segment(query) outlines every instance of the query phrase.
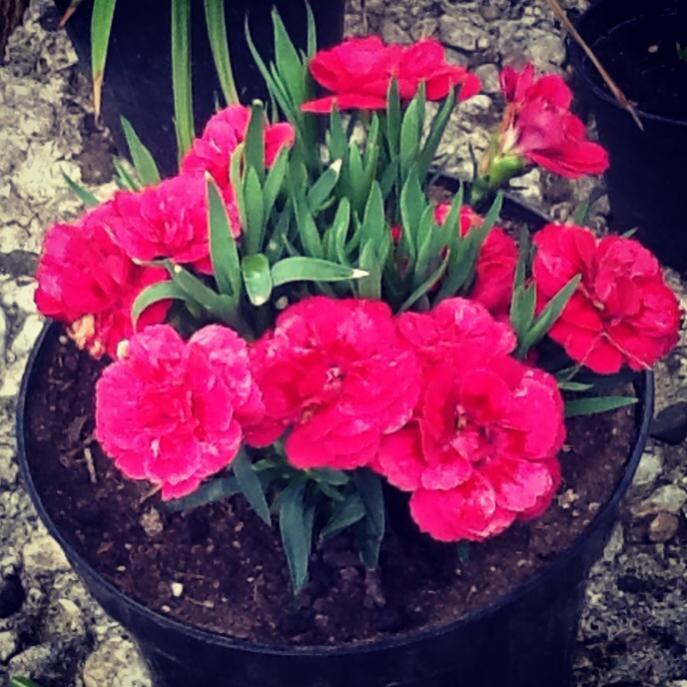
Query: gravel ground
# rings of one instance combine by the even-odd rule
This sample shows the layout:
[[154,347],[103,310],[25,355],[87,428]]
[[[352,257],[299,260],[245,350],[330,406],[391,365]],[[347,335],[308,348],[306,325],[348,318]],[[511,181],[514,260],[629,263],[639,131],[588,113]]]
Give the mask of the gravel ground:
[[[106,132],[95,128],[88,104],[88,84],[76,68],[76,58],[64,32],[54,30],[56,19],[50,0],[33,0],[24,25],[10,41],[6,65],[0,69],[0,359],[5,363],[0,368],[0,684],[13,674],[39,679],[45,687],[150,687],[151,681],[127,634],[101,612],[71,571],[63,554],[42,527],[19,481],[15,458],[14,422],[15,400],[26,359],[42,324],[33,304],[35,258],[45,226],[58,218],[70,219],[80,207],[63,183],[62,172],[84,182],[103,198],[112,192],[111,146]],[[591,574],[579,636],[576,669],[578,686],[633,687],[687,687],[687,585],[685,444],[681,443],[687,430],[687,337],[658,371],[659,435],[673,443],[651,440],[636,479],[604,557]],[[450,170],[465,173],[471,147],[477,154],[487,143],[485,128],[493,123],[492,100],[498,90],[498,69],[507,62],[529,58],[542,68],[564,70],[566,45],[543,4],[531,0],[477,0],[469,2],[442,0],[367,0],[367,27],[390,40],[408,41],[426,35],[438,36],[447,47],[451,60],[474,68],[484,81],[484,93],[467,103],[453,122],[445,152]],[[517,193],[563,220],[580,199],[586,198],[596,181],[572,183],[535,171],[518,181]],[[362,33],[365,26],[356,0],[347,19],[349,33]],[[595,206],[594,222],[601,224],[608,203],[603,196]],[[674,276],[670,277],[687,306],[686,285]],[[583,10],[588,0],[569,0],[565,4],[572,11]]]

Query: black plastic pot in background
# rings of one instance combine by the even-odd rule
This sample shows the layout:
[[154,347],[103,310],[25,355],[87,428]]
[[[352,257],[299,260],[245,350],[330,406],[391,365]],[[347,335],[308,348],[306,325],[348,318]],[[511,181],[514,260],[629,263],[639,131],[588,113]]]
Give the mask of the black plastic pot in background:
[[[611,165],[606,174],[611,211],[611,227],[620,233],[638,226],[637,237],[656,254],[661,262],[683,271],[687,268],[687,215],[685,211],[685,181],[687,177],[687,121],[663,117],[660,112],[637,112],[645,128],[642,132],[627,111],[621,107],[602,83],[594,67],[578,45],[569,41],[570,52],[577,79],[589,107],[596,117],[600,142],[609,150]],[[577,27],[581,34],[592,47],[617,27],[631,20],[646,21],[647,26],[656,23],[656,17],[667,11],[675,12],[676,20],[684,24],[687,37],[687,3],[681,0],[599,0],[578,20]],[[621,82],[619,86],[625,90],[628,85]]]
[[[619,503],[630,484],[647,439],[653,408],[653,377],[647,372],[635,386],[640,399],[636,413],[636,432],[623,477],[612,496],[571,547],[502,599],[443,627],[364,645],[320,648],[278,648],[238,640],[190,626],[152,611],[120,592],[80,556],[73,542],[66,540],[46,510],[32,474],[40,469],[40,455],[32,454],[26,414],[36,387],[44,383],[40,371],[45,368],[46,343],[61,335],[62,328],[54,323],[45,328],[35,347],[25,372],[19,398],[17,422],[18,452],[24,483],[42,520],[66,552],[71,564],[106,612],[134,636],[155,675],[156,687],[194,687],[201,684],[216,687],[439,687],[568,687],[573,679],[571,667],[586,577],[593,562],[599,557],[616,520]],[[540,229],[546,217],[508,198],[502,216]],[[457,183],[445,178],[442,185],[455,192]]]
[[[102,118],[112,132],[120,153],[126,153],[127,149],[119,118],[123,115],[130,120],[144,143],[150,148],[164,176],[177,172],[176,142],[173,120],[171,49],[171,0],[118,0],[115,10],[103,92]],[[277,8],[295,45],[305,50],[306,34],[305,3],[301,0],[225,0],[233,69],[241,102],[248,103],[255,98],[266,99],[267,93],[263,80],[249,52],[244,33],[244,19],[248,11],[252,37],[262,56],[269,60],[273,54],[271,8]],[[203,0],[191,0],[193,93],[196,124],[198,134],[214,110],[216,98],[221,94],[208,39]],[[342,38],[345,0],[310,0],[317,26],[318,44],[322,47],[333,45]],[[86,2],[76,11],[67,24],[67,32],[74,45],[82,67],[90,77],[90,37],[91,3]],[[69,6],[71,0],[54,0],[61,13]]]

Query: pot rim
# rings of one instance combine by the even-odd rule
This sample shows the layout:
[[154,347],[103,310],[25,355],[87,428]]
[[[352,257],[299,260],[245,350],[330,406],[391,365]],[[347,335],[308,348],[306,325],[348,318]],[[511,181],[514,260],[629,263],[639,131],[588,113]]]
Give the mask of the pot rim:
[[[631,482],[647,441],[654,403],[654,372],[647,371],[634,383],[639,399],[636,409],[635,433],[626,464],[625,471],[608,500],[584,529],[567,549],[505,595],[448,623],[415,632],[380,640],[335,646],[315,646],[301,647],[279,646],[243,640],[193,626],[162,614],[125,594],[96,570],[62,534],[47,511],[34,481],[29,464],[26,437],[27,428],[25,420],[28,392],[34,381],[34,371],[47,337],[56,334],[62,324],[49,320],[44,326],[32,349],[23,375],[18,399],[16,417],[17,455],[24,484],[34,506],[51,536],[59,543],[79,576],[85,571],[122,604],[149,618],[156,624],[166,630],[182,633],[204,643],[247,652],[282,657],[333,657],[384,651],[426,641],[454,631],[458,628],[480,620],[515,602],[536,586],[543,584],[582,550],[599,522],[616,508]],[[541,222],[550,221],[543,213],[510,196],[508,203],[537,216]],[[443,176],[446,185],[455,187],[458,182],[455,178]]]
[[[588,57],[579,45],[569,35],[566,39],[576,73],[582,78],[589,89],[599,98],[622,112],[626,111],[606,89],[598,84],[594,76],[589,73],[593,68]],[[602,12],[604,7],[609,0],[599,0],[581,14],[575,23],[575,27],[582,36],[591,43],[594,42],[585,36],[585,25],[595,17],[598,13]],[[653,122],[683,127],[687,127],[687,118],[677,119],[649,112],[635,107],[638,116],[642,119]],[[625,22],[617,22],[612,28],[619,26]],[[661,7],[659,3],[656,8],[659,12]],[[633,17],[628,17],[629,22]]]

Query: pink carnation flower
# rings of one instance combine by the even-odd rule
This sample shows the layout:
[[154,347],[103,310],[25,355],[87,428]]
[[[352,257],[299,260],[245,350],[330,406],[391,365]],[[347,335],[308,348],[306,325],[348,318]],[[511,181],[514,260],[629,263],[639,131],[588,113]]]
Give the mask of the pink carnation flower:
[[509,325],[495,321],[483,306],[471,300],[456,298],[444,301],[428,313],[407,313],[398,318],[398,330],[415,349],[423,367],[423,390],[412,421],[397,432],[384,437],[374,468],[399,489],[412,492],[411,511],[420,528],[441,541],[481,540],[505,530],[516,518],[534,517],[546,509],[559,484],[559,467],[555,457],[564,440],[563,403],[554,378],[542,371],[527,366],[509,357],[517,342]]
[[[213,273],[210,258],[206,184],[203,177],[186,177],[181,176],[168,179],[157,185],[135,193],[123,191],[118,193],[113,200],[116,214],[112,219],[111,227],[116,240],[132,258],[142,261],[149,261],[159,258],[168,258],[177,264],[189,264],[199,271],[206,274]],[[236,205],[228,204],[233,237],[240,236],[240,225]]]
[[[238,105],[226,108],[214,115],[208,122],[201,137],[195,140],[192,148],[182,161],[181,170],[182,175],[203,175],[208,171],[220,188],[225,192],[230,189],[229,174],[231,155],[238,145],[243,142],[250,119],[250,108]],[[264,131],[265,145],[265,163],[268,167],[272,165],[282,148],[292,146],[295,139],[294,128],[286,122],[266,126]]]
[[[518,249],[514,240],[500,227],[494,226],[490,231],[480,250],[475,267],[475,279],[469,297],[485,306],[494,317],[507,320],[510,309],[515,271],[518,260]],[[469,231],[482,225],[484,219],[469,206],[461,206],[460,227],[461,235],[465,236]],[[435,218],[438,223],[443,224],[448,216],[450,209],[450,204],[442,204],[436,207]]]
[[256,446],[264,446],[273,442],[290,426],[291,431],[286,441],[286,451],[290,461],[299,468],[327,467],[341,469],[352,469],[369,464],[376,456],[382,437],[401,428],[410,418],[419,394],[419,373],[415,355],[398,335],[389,307],[382,302],[351,299],[337,300],[324,297],[312,297],[295,304],[279,316],[275,328],[256,343],[251,352],[254,372],[265,402],[266,416],[262,423],[248,430],[248,442]]
[[440,541],[482,540],[502,532],[516,520],[536,517],[547,508],[560,483],[560,470],[556,456],[564,440],[563,404],[555,380],[545,372],[525,365],[507,356],[485,357],[483,364],[474,364],[477,355],[469,356],[469,365],[457,362],[431,368],[426,374],[424,390],[415,421],[396,433],[384,438],[376,467],[395,487],[411,492],[411,514],[421,529]]
[[537,250],[533,265],[533,274],[536,285],[539,311],[576,274],[582,274],[582,281],[548,335],[562,346],[571,358],[598,373],[609,374],[617,372],[626,364],[633,370],[647,369],[676,345],[679,337],[681,313],[677,299],[665,282],[657,259],[636,240],[611,235],[598,239],[588,228],[550,224],[535,234],[534,243]]
[[186,344],[171,326],[161,325],[148,328],[131,339],[121,359],[106,368],[96,387],[96,434],[104,449],[114,460],[118,468],[130,479],[146,479],[161,487],[163,499],[178,498],[193,492],[205,478],[227,467],[238,454],[242,438],[242,424],[249,422],[258,422],[262,412],[262,403],[250,372],[248,351],[245,342],[229,328],[213,324],[197,331]]
[[[114,358],[119,342],[133,335],[131,308],[135,299],[144,288],[168,278],[165,270],[136,265],[112,239],[108,228],[114,213],[113,203],[107,203],[85,215],[76,225],[56,224],[46,233],[37,271],[38,287],[35,296],[36,305],[43,314],[70,325],[69,332],[80,348],[87,350],[96,358],[106,352]],[[169,306],[169,302],[160,302],[148,308],[139,319],[140,327],[164,321]]]

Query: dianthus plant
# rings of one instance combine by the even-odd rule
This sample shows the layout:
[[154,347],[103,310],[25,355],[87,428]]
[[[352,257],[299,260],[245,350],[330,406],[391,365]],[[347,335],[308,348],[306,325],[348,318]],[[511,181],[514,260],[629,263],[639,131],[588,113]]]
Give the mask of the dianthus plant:
[[609,163],[604,148],[588,140],[582,122],[570,112],[571,93],[559,75],[537,76],[532,66],[505,69],[501,76],[505,112],[471,184],[450,197],[436,173],[437,152],[452,112],[480,90],[477,77],[445,61],[443,48],[430,38],[408,46],[388,45],[376,37],[350,39],[329,50],[316,52],[311,18],[307,56],[297,51],[274,15],[275,63],[268,66],[254,54],[271,94],[271,106],[228,104],[180,154],[180,174],[162,181],[148,151],[125,122],[136,172],[119,164],[121,190],[72,224],[57,224],[48,231],[38,269],[37,303],[42,312],[64,322],[76,345],[109,360],[96,387],[96,435],[104,450],[127,477],[152,483],[170,509],[190,509],[221,498],[244,498],[268,527],[277,520],[295,593],[306,583],[310,550],[323,540],[349,530],[366,567],[377,567],[386,527],[385,491],[406,492],[413,521],[428,535],[443,542],[481,541],[546,510],[559,487],[566,416],[618,408],[636,399],[599,395],[601,387],[649,367],[677,342],[680,312],[653,256],[634,239],[611,235],[600,237],[583,226],[550,224],[531,236],[497,227],[502,201],[500,188],[535,165],[570,178],[603,172]]

